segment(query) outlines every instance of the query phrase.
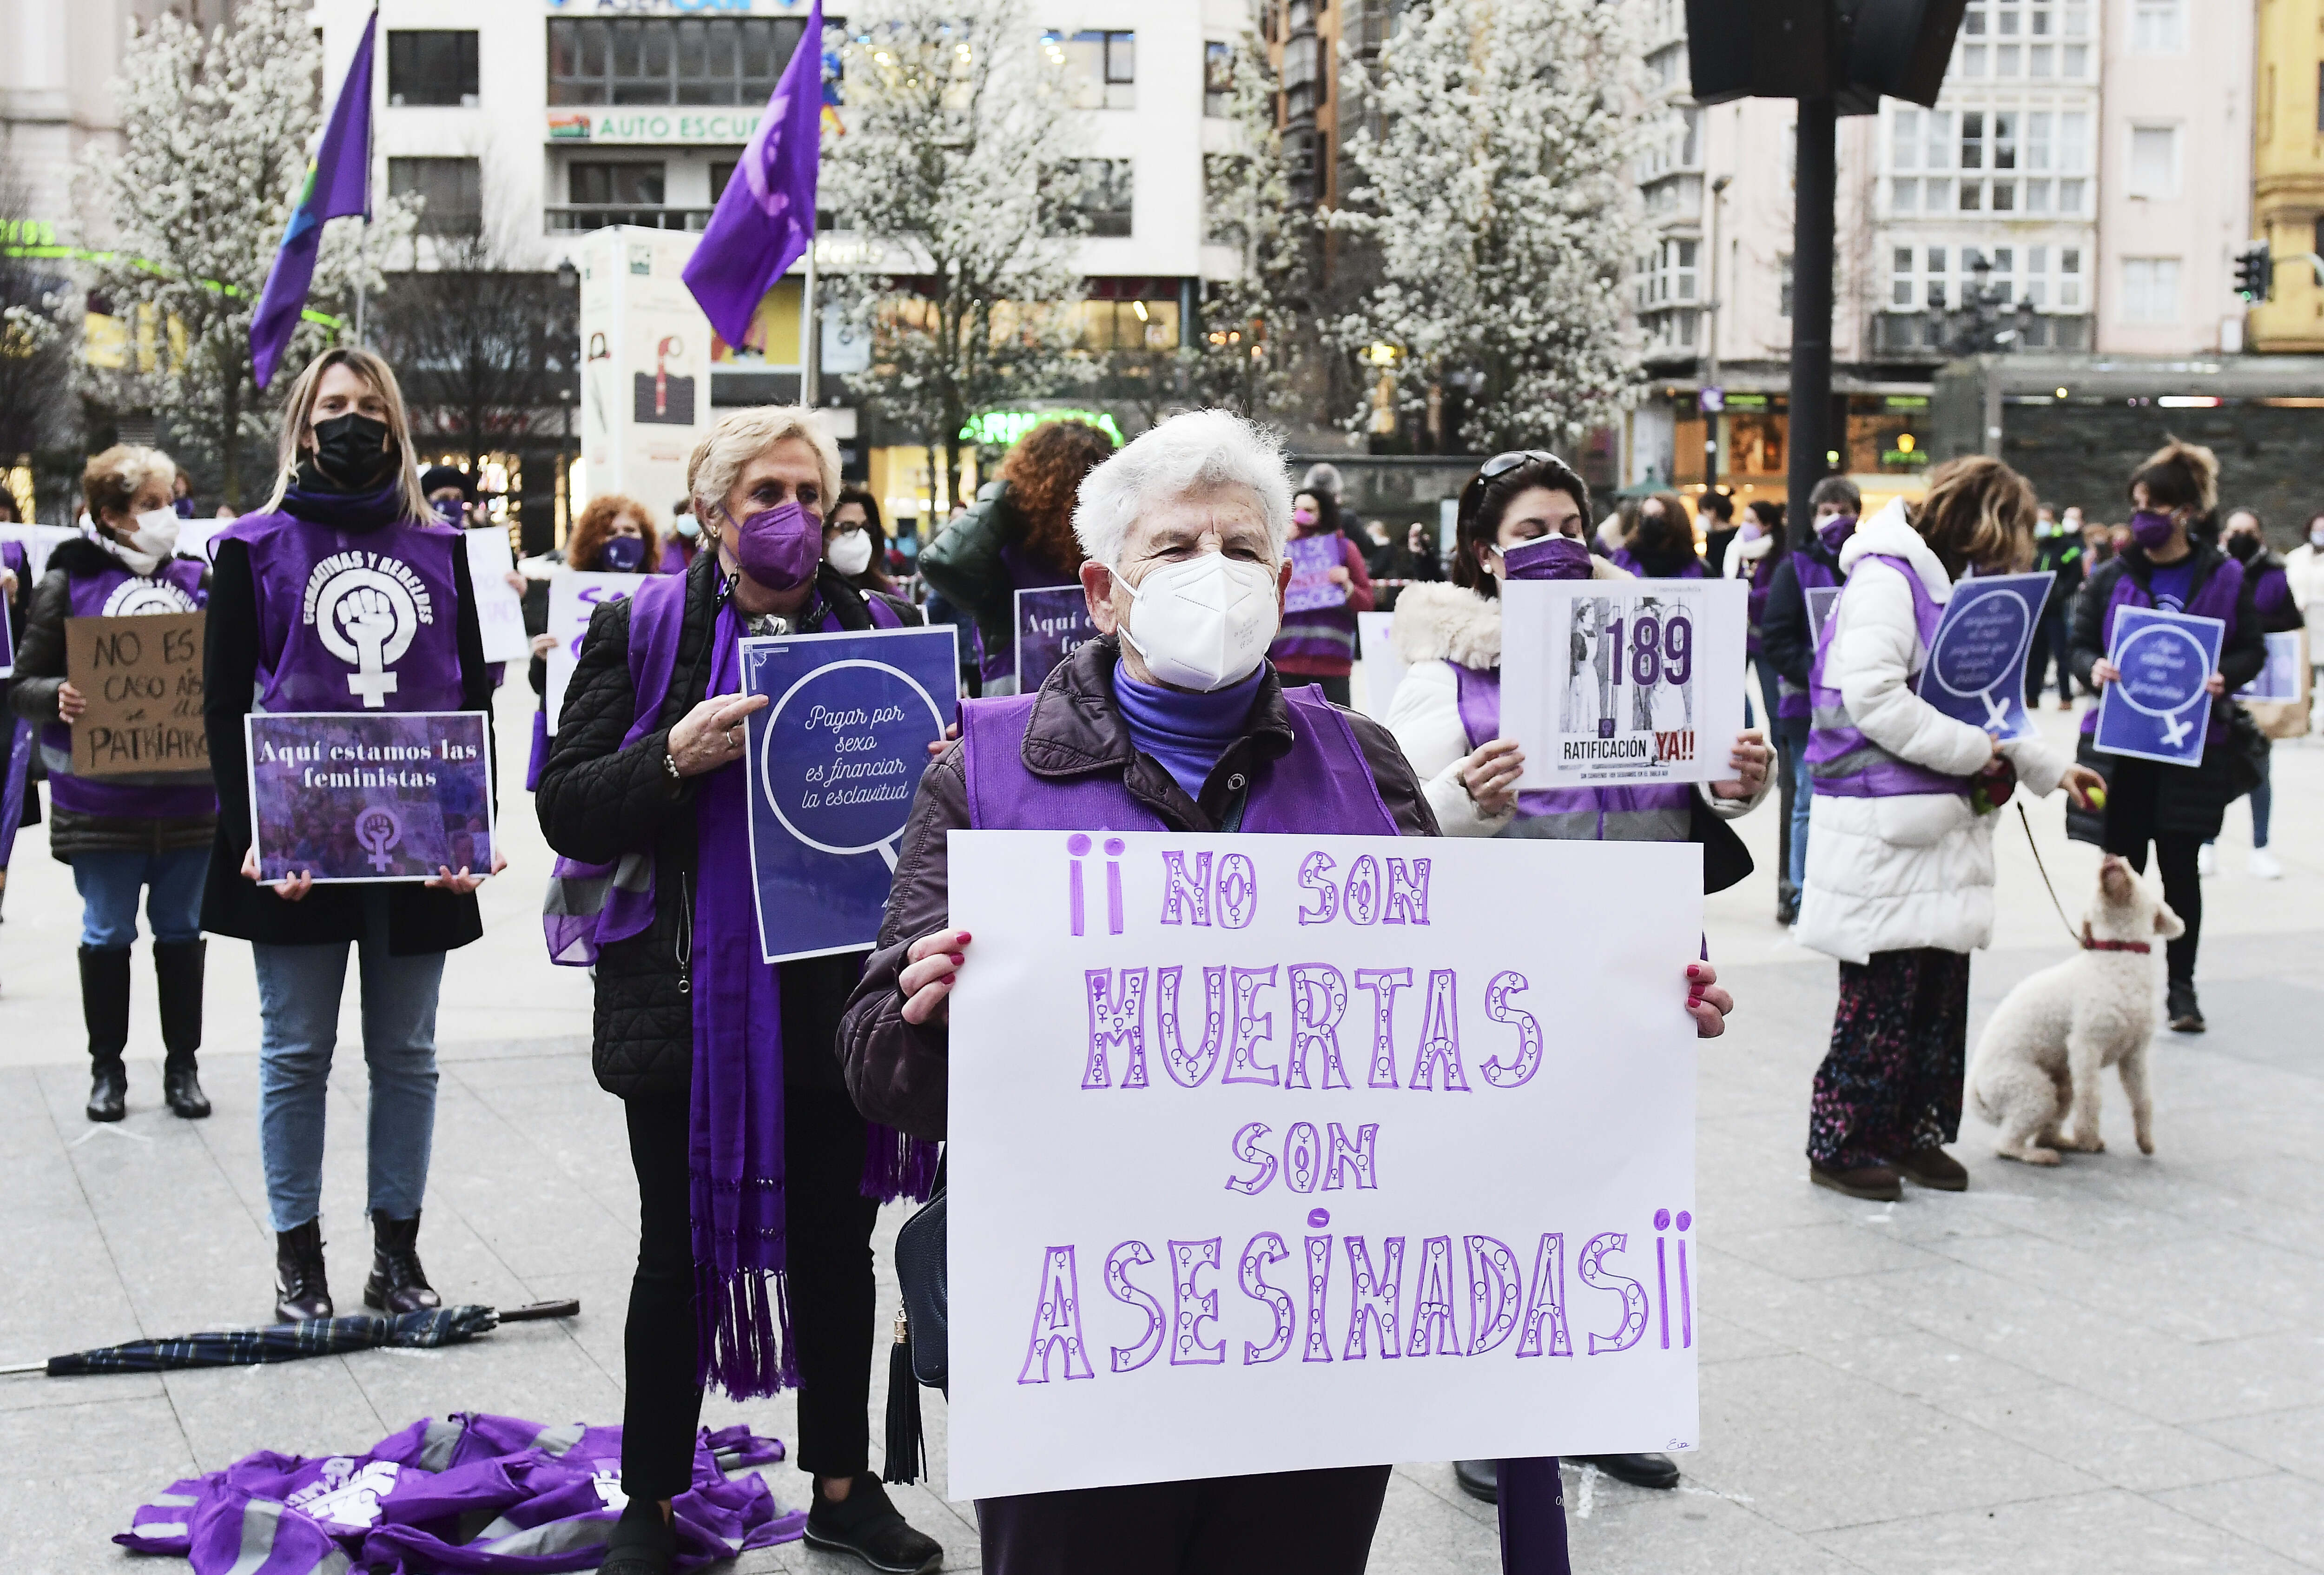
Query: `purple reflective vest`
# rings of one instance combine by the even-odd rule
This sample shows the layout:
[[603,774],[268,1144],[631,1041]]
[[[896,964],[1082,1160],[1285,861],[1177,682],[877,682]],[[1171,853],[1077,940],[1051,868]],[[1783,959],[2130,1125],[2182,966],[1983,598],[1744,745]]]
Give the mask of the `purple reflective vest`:
[[451,711],[462,709],[454,558],[462,549],[457,530],[403,519],[355,533],[280,512],[245,517],[219,534],[244,542],[249,554],[260,638],[258,710],[267,712]]
[[1609,561],[1639,578],[1653,579],[1656,578],[1686,579],[1706,578],[1706,571],[1699,558],[1692,559],[1676,575],[1660,576],[1653,574],[1628,547],[1615,549],[1609,556]]
[[[2226,638],[2231,641],[2236,633],[2237,606],[2243,584],[2244,565],[2226,556],[2182,609],[2185,615],[2217,618],[2226,625]],[[2117,613],[2124,607],[2152,608],[2154,601],[2126,569],[2116,578],[2102,616],[2100,649],[2111,652]],[[2214,699],[2205,751],[2225,747],[2229,735],[2230,709],[2236,702],[2230,696],[2222,696]],[[2098,707],[2086,708],[2080,730],[2084,737],[2095,736]]]
[[[51,800],[59,810],[74,814],[111,817],[174,819],[216,815],[218,804],[208,767],[185,772],[140,774],[126,777],[81,778],[72,774],[71,728],[60,720],[42,724],[38,743],[42,764],[50,777]],[[189,559],[171,559],[150,576],[134,575],[124,565],[114,563],[97,574],[70,576],[67,613],[73,617],[149,616],[201,610],[208,598],[201,584],[202,562]]]
[[[543,909],[543,928],[552,963],[592,968],[604,946],[640,934],[651,924],[655,911],[653,851],[650,838],[612,864],[589,864],[559,856],[553,866]],[[684,621],[687,576],[649,576],[630,598],[628,660],[633,691],[633,716],[619,747],[626,749],[657,729],[673,676],[676,653]],[[864,598],[874,628],[900,627],[902,620],[882,598],[871,594]],[[835,632],[840,625],[827,610],[816,633]]]
[[[307,1457],[261,1450],[208,1475],[179,1480],[134,1513],[131,1529],[112,1541],[135,1552],[183,1556],[195,1575],[344,1575],[353,1563],[383,1575],[445,1570],[503,1575],[597,1567],[625,1498],[621,1487],[622,1428],[576,1423],[557,1426],[479,1413],[416,1422],[356,1455]],[[783,1443],[736,1427],[697,1432],[688,1488],[672,1502],[677,1570],[687,1571],[801,1535],[806,1514],[780,1511],[764,1478],[749,1469],[784,1459]]]
[[[1803,616],[1811,616],[1806,610],[1806,592],[1811,590],[1838,587],[1843,579],[1838,567],[1838,554],[1855,532],[1858,522],[1853,515],[1831,519],[1815,531],[1816,546],[1795,549],[1788,555],[1803,596]],[[1808,690],[1779,674],[1777,714],[1780,718],[1803,719],[1811,717],[1812,708]]]
[[[1816,794],[1861,798],[1935,793],[1968,794],[1975,779],[1944,774],[1906,761],[1867,738],[1849,720],[1840,692],[1827,682],[1826,669],[1847,591],[1844,588],[1818,640],[1811,682],[1812,726],[1805,759]],[[1911,592],[1918,641],[1923,653],[1931,647],[1943,613],[1908,561],[1882,553],[1863,561],[1884,562],[1903,576]],[[1849,585],[1857,583],[1852,571]]]
[[[1038,694],[966,701],[963,703],[964,768],[972,828],[986,829],[1166,830],[1172,829],[1127,791],[1119,774],[1102,771],[1065,778],[1037,775],[1023,762],[1026,732]],[[1291,715],[1294,742],[1287,755],[1255,767],[1239,829],[1248,832],[1294,834],[1399,835],[1348,719],[1312,686],[1283,690]]]
[[[1677,842],[1690,839],[1693,789],[1684,783],[1524,791],[1519,793],[1515,815],[1499,836],[1525,838]],[[1471,750],[1499,736],[1500,670],[1479,670],[1451,662],[1455,676],[1458,711]]]
[[[1357,614],[1345,604],[1286,613],[1268,652],[1270,659],[1315,660],[1351,665],[1357,653],[1358,637]],[[1333,530],[1309,539],[1331,539],[1340,543],[1340,567],[1346,568],[1351,544],[1343,534]]]

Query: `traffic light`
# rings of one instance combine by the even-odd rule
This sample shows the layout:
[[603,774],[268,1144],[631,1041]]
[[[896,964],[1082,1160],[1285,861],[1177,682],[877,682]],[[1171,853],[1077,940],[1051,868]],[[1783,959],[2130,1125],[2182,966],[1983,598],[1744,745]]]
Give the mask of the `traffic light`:
[[2236,268],[2236,292],[2246,302],[2259,303],[2270,300],[2273,291],[2273,272],[2270,244],[2264,240],[2238,255]]

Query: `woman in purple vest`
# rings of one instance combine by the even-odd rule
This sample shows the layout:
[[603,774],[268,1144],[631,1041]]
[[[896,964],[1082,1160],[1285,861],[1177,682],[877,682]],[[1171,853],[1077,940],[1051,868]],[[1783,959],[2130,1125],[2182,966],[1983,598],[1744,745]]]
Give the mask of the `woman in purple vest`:
[[[1517,792],[1525,757],[1499,731],[1501,586],[1508,579],[1589,579],[1610,585],[1635,578],[1582,545],[1591,506],[1586,483],[1565,463],[1541,450],[1496,455],[1470,480],[1461,495],[1452,584],[1409,587],[1398,602],[1392,631],[1398,653],[1409,665],[1390,708],[1388,725],[1415,770],[1444,835],[1611,840],[1706,841],[1706,887],[1720,890],[1749,872],[1748,857],[1724,821],[1751,811],[1766,793],[1770,752],[1756,730],[1738,736],[1730,755],[1738,777],[1714,784]],[[1640,1453],[1592,1457],[1591,1463],[1624,1481],[1652,1487],[1674,1487],[1681,1474],[1666,1455]],[[1457,1461],[1455,1476],[1464,1490],[1490,1503],[1497,1498],[1499,1461]]]
[[1357,615],[1375,608],[1375,593],[1363,556],[1353,540],[1341,531],[1337,501],[1329,493],[1304,489],[1294,495],[1292,517],[1296,536],[1326,543],[1340,557],[1328,577],[1345,592],[1343,604],[1288,613],[1268,653],[1268,660],[1283,677],[1314,682],[1335,705],[1351,705],[1350,678],[1357,648]]
[[[964,736],[921,780],[880,940],[849,1008],[840,1041],[850,1088],[866,1113],[926,1137],[943,1135],[946,1111],[947,996],[973,940],[948,924],[946,834],[955,829],[1114,828],[1429,836],[1439,830],[1426,794],[1386,728],[1280,681],[1263,656],[1279,622],[1292,500],[1281,450],[1261,431],[1224,411],[1181,413],[1137,439],[1084,481],[1075,515],[1090,614],[1103,634],[1055,670],[1036,694],[964,707]],[[1383,1465],[988,1498],[978,1503],[984,1568],[994,1575],[1044,1575],[1113,1567],[1133,1547],[1139,1570],[1273,1570],[1290,1575],[1353,1575],[1364,1568],[1389,1473]],[[1520,1502],[1521,1536],[1564,1549],[1553,1461]],[[1699,1022],[1716,1033],[1731,1003],[1704,963],[1689,997]]]
[[[1784,763],[1788,833],[1778,903],[1779,922],[1795,923],[1805,876],[1812,796],[1803,761],[1810,731],[1809,688],[1816,638],[1805,592],[1835,588],[1842,582],[1838,553],[1856,529],[1862,505],[1859,490],[1844,477],[1826,477],[1811,491],[1812,519],[1807,531],[1787,550],[1772,583],[1761,622],[1762,654],[1776,673],[1777,688],[1775,737]],[[1783,505],[1768,505],[1776,511],[1779,524]]]
[[166,455],[150,448],[121,444],[89,459],[81,482],[94,534],[58,545],[30,599],[8,698],[15,717],[40,726],[38,748],[51,783],[50,852],[71,866],[84,905],[78,971],[94,1077],[86,1113],[92,1121],[118,1121],[124,1116],[132,961],[139,894],[145,893],[165,1052],[164,1097],[171,1111],[183,1117],[206,1116],[211,1108],[198,1081],[197,1053],[201,1035],[205,945],[198,921],[203,874],[218,811],[210,769],[83,779],[72,774],[71,725],[88,699],[66,677],[66,619],[190,612],[208,600],[208,574],[199,561],[173,557],[180,522],[170,499],[177,468]]
[[446,952],[482,934],[475,890],[486,872],[443,869],[425,883],[314,886],[308,874],[262,885],[252,840],[244,717],[251,712],[488,711],[493,695],[459,533],[436,521],[413,464],[404,407],[392,368],[367,351],[333,348],[311,362],[290,393],[279,449],[280,472],[270,503],[215,537],[206,662],[206,720],[222,800],[202,911],[203,929],[251,940],[260,995],[260,1149],[277,1246],[278,1320],[332,1316],[318,1213],[328,1079],[350,944],[359,951],[365,1063],[369,1071],[368,1204],[374,1249],[364,1305],[394,1313],[438,1304],[416,1253],[436,1104],[435,1016]]
[[2090,573],[2074,604],[2068,657],[2075,675],[2093,693],[2121,676],[2107,657],[2121,607],[2153,607],[2220,619],[2226,626],[2218,670],[2207,680],[2212,703],[2202,763],[2190,768],[2105,754],[2094,747],[2098,706],[2084,709],[2078,758],[2106,779],[2106,804],[2068,816],[2069,835],[2124,857],[2143,874],[2152,842],[2167,903],[2184,922],[2184,934],[2168,943],[2166,1012],[2174,1031],[2195,1033],[2205,1029],[2194,982],[2202,905],[2199,863],[2202,843],[2218,836],[2227,803],[2247,786],[2236,782],[2229,739],[2236,704],[2229,696],[2257,675],[2265,663],[2264,627],[2240,561],[2190,532],[2216,508],[2218,462],[2208,448],[2172,440],[2148,459],[2133,476],[2129,492],[2135,509],[2127,547]]
[[769,965],[761,960],[749,855],[742,720],[767,698],[742,699],[738,641],[746,635],[893,628],[922,621],[909,603],[858,589],[824,558],[823,514],[841,488],[837,449],[807,411],[768,406],[724,414],[691,454],[687,481],[706,548],[683,577],[656,576],[593,616],[538,789],[536,806],[546,840],[560,853],[545,919],[555,959],[595,966],[594,1070],[602,1087],[622,1098],[641,1211],[639,1253],[628,1312],[622,1476],[629,1503],[609,1544],[605,1575],[662,1575],[676,1552],[669,1502],[687,1490],[705,1385],[741,1399],[798,1391],[796,1463],[815,1483],[805,1533],[813,1545],[854,1553],[882,1571],[934,1570],[941,1547],[903,1521],[869,1466],[869,1391],[876,1316],[871,1240],[881,1200],[926,1193],[936,1156],[864,1120],[847,1096],[834,1048],[839,1019],[863,961],[860,950]]
[[1967,572],[2010,572],[2032,560],[2035,498],[2024,478],[1997,460],[1978,455],[1938,466],[1916,515],[1896,501],[1856,531],[1840,554],[1846,585],[1824,626],[1812,678],[1812,732],[1805,761],[1813,786],[1813,838],[1799,925],[1801,942],[1840,959],[1840,991],[1830,1049],[1815,1077],[1808,1147],[1812,1181],[1852,1197],[1893,1200],[1902,1196],[1901,1175],[1925,1188],[1965,1191],[1969,1172],[1941,1146],[1958,1137],[1964,1075],[1970,952],[1991,940],[1996,815],[1970,797],[1982,780],[1992,796],[2005,796],[2008,771],[2038,796],[2064,784],[2078,803],[2100,779],[2034,737],[2002,744],[1978,727],[1939,712],[1914,688],[1956,579]]
[[1114,451],[1115,439],[1093,425],[1077,421],[1051,421],[1039,423],[1011,449],[1001,467],[1000,480],[982,490],[973,506],[950,523],[918,556],[917,569],[933,592],[973,616],[982,646],[981,692],[988,696],[1016,693],[1016,590],[1073,585],[1083,560],[1072,525],[1074,497],[1084,477]]
[[1643,579],[1693,579],[1706,576],[1697,548],[1693,525],[1683,499],[1674,493],[1653,494],[1640,503],[1635,523],[1621,545],[1610,551],[1609,560],[1618,567]]

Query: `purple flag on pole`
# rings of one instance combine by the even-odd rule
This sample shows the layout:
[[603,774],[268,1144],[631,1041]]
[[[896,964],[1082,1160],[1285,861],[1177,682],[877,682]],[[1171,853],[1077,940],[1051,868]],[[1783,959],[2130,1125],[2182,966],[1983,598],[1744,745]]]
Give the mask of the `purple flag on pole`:
[[310,287],[324,220],[340,217],[370,217],[369,189],[373,67],[377,16],[374,10],[359,42],[263,289],[252,327],[250,338],[255,382],[266,387],[300,320]]
[[682,275],[711,323],[730,346],[743,346],[760,301],[811,243],[815,226],[822,98],[822,5],[815,0],[803,34]]

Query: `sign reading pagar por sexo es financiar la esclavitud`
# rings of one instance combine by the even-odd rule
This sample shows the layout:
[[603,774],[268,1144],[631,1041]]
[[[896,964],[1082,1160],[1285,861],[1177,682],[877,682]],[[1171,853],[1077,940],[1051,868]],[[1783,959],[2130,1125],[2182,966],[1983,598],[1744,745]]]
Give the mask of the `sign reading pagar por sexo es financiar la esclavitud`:
[[1381,1462],[1692,1448],[1698,1438],[1695,1348],[1701,1260],[1692,1217],[1695,1027],[1683,1008],[1683,968],[1699,950],[1702,869],[1697,846],[1104,832],[952,831],[949,835],[950,922],[974,937],[949,1010],[950,1491],[961,1497]]

